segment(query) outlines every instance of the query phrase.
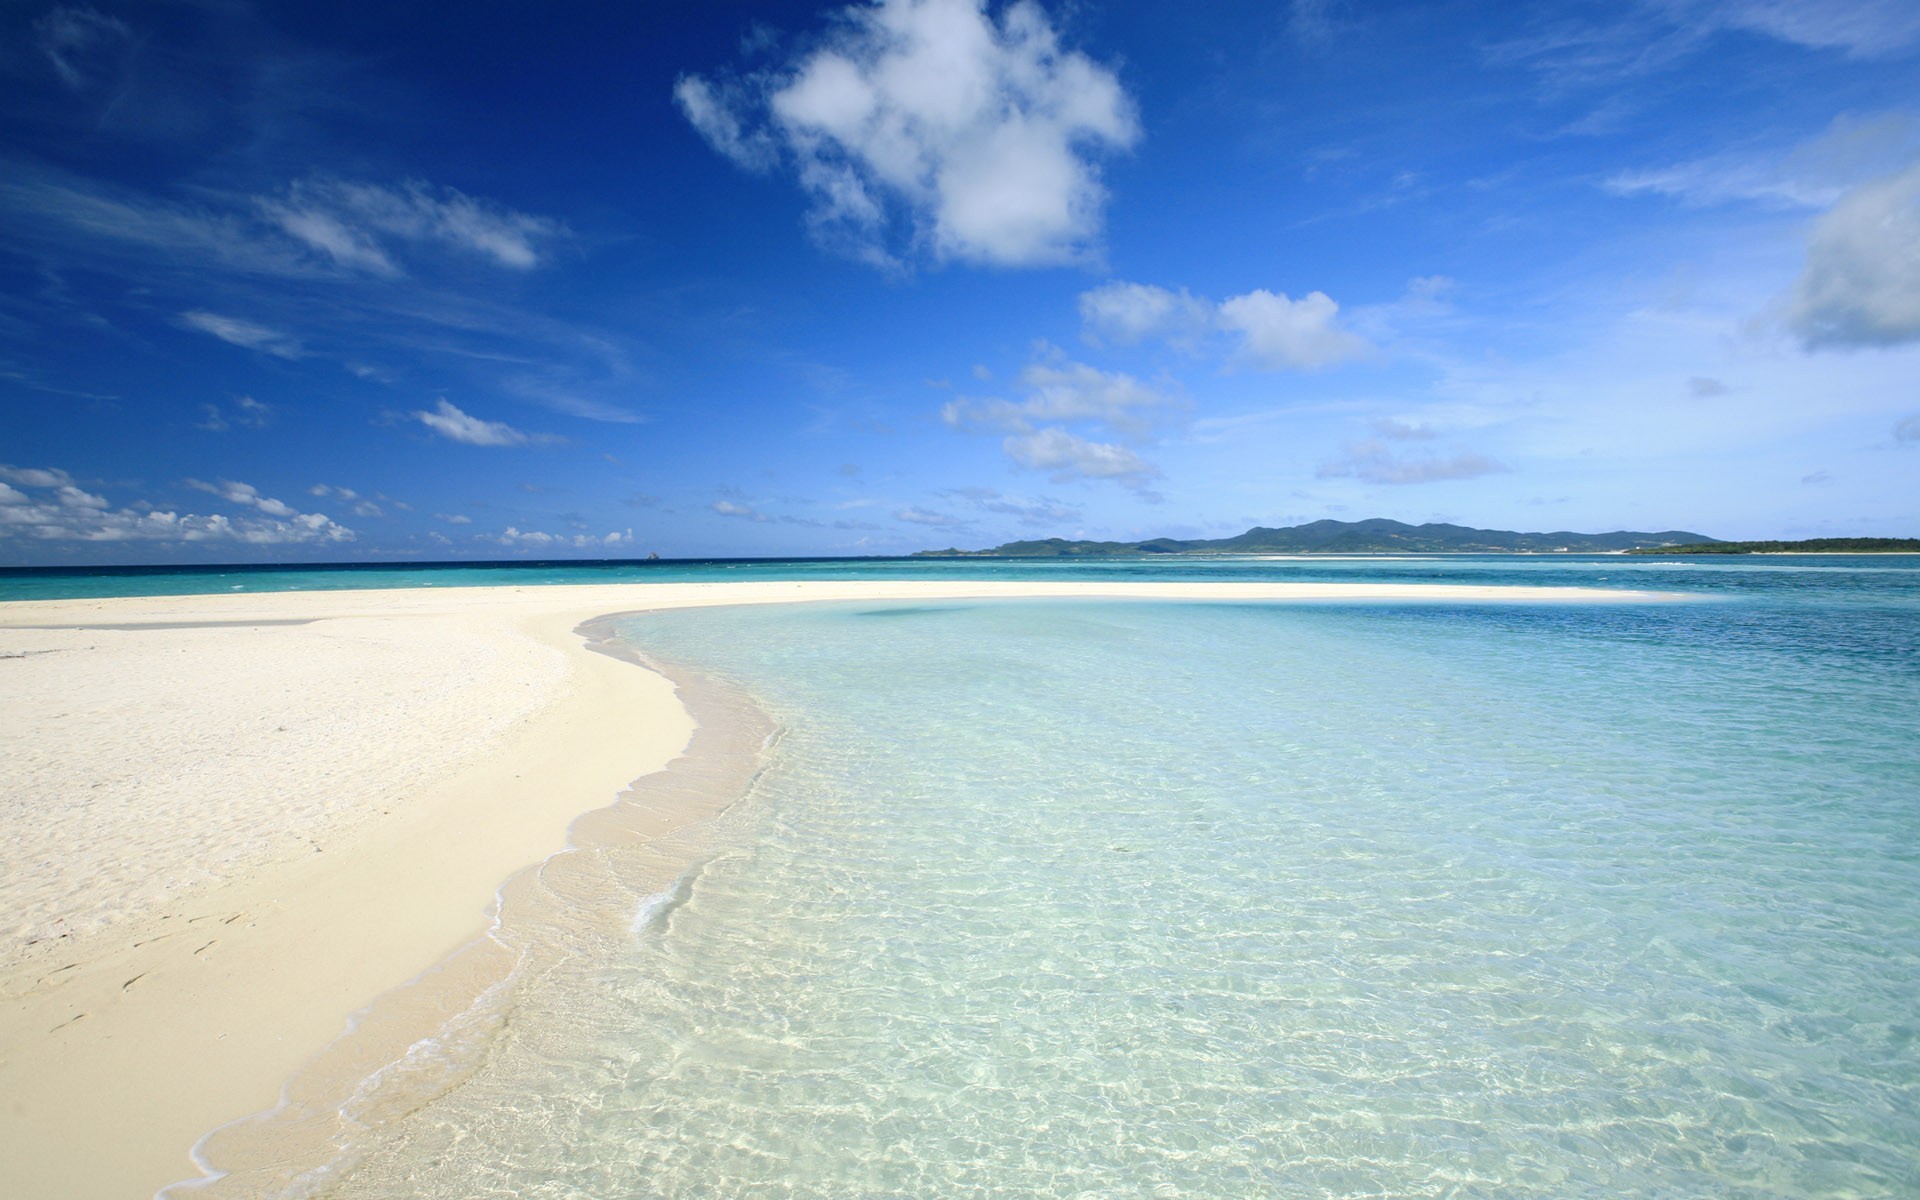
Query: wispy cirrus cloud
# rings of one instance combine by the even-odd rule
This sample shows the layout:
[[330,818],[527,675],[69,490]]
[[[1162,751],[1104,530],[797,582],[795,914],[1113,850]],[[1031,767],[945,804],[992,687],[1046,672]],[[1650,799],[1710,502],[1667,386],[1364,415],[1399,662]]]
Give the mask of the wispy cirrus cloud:
[[243,395],[235,398],[227,407],[213,402],[201,405],[201,420],[196,423],[196,428],[209,432],[226,432],[236,427],[256,430],[264,428],[271,422],[272,407],[252,397]]
[[[93,324],[138,326],[152,318],[156,297],[176,297],[172,325],[284,360],[332,360],[361,378],[392,385],[405,381],[393,364],[430,362],[471,376],[469,386],[524,399],[577,419],[625,424],[645,420],[626,400],[634,394],[633,337],[526,309],[509,294],[471,286],[474,270],[523,274],[541,267],[570,235],[561,223],[425,183],[385,184],[309,178],[270,195],[203,188],[175,196],[86,179],[48,167],[0,160],[0,221],[18,245],[52,270],[110,282],[84,319]],[[23,296],[15,306],[51,328],[74,317],[51,304]],[[202,428],[238,425],[232,414],[202,412]]]
[[1743,30],[1809,48],[1839,50],[1851,57],[1866,59],[1898,56],[1920,41],[1920,9],[1905,0],[1668,0],[1654,7],[1712,28]]
[[433,410],[416,410],[408,414],[434,433],[449,440],[468,445],[487,447],[497,447],[557,444],[566,440],[554,434],[525,432],[504,422],[486,420],[467,413],[442,397]]
[[1128,149],[1140,134],[1133,104],[1113,70],[1063,46],[1044,10],[1034,3],[1015,3],[992,16],[982,0],[882,0],[841,10],[832,31],[805,57],[747,76],[682,76],[674,91],[682,112],[714,149],[750,171],[788,166],[812,203],[807,222],[821,244],[872,262],[891,265],[915,256],[1002,266],[1024,266],[1085,260],[1095,251],[1106,194],[1100,179],[1099,157]]
[[1463,447],[1448,455],[1430,451],[1407,453],[1393,449],[1392,443],[1430,443],[1440,437],[1440,431],[1424,422],[1388,417],[1372,421],[1373,436],[1348,444],[1340,456],[1322,463],[1315,474],[1320,478],[1352,477],[1370,483],[1399,486],[1468,479],[1511,472],[1509,465]]
[[1023,525],[1034,526],[1054,525],[1081,520],[1082,508],[1049,498],[1006,495],[992,488],[968,487],[941,491],[938,495],[965,501],[981,512],[1016,517]]
[[180,313],[179,321],[182,325],[211,335],[232,345],[286,359],[298,359],[307,353],[299,339],[289,334],[245,319],[201,311]]
[[33,46],[65,86],[72,91],[84,91],[97,85],[108,74],[108,63],[133,37],[133,31],[125,22],[85,5],[64,5],[53,8],[33,24]]
[[[363,496],[354,489],[341,486],[318,483],[308,489],[308,494],[319,498],[330,498],[351,506],[351,510],[355,515],[363,517],[381,517],[385,515],[384,509],[374,500]],[[407,504],[382,496],[386,500],[402,510],[410,508]]]
[[1775,208],[1819,210],[1832,206],[1851,189],[1896,173],[1920,157],[1920,112],[1899,109],[1869,114],[1841,114],[1817,135],[1786,148],[1748,148],[1660,166],[1619,171],[1604,181],[1606,189],[1622,196],[1660,195],[1697,208],[1746,203]]
[[253,508],[273,517],[293,517],[299,515],[293,507],[279,500],[262,495],[253,485],[228,480],[212,483],[190,478],[185,481],[189,487],[218,496],[232,504]]
[[968,520],[945,513],[925,509],[915,506],[907,506],[898,509],[893,513],[895,520],[935,528],[959,528],[969,524]]
[[1740,155],[1723,155],[1657,167],[1617,172],[1605,181],[1606,189],[1620,196],[1657,195],[1672,197],[1690,205],[1710,206],[1733,202],[1748,202],[1787,208],[1814,208],[1831,202],[1839,192],[1832,185],[1787,176],[1774,165]]
[[1334,11],[1338,0],[1291,0],[1287,7],[1287,29],[1293,41],[1302,49],[1322,53],[1332,45],[1337,27]]
[[713,501],[709,508],[718,515],[763,523],[770,522],[773,518],[749,504],[726,499]]
[[1349,445],[1340,457],[1321,464],[1316,473],[1319,478],[1353,477],[1374,484],[1405,485],[1469,479],[1512,471],[1508,465],[1480,454],[1464,450],[1451,455],[1404,455],[1393,452],[1381,439],[1366,439]]
[[26,237],[101,257],[109,247],[164,256],[163,261],[236,271],[243,275],[294,278],[344,274],[395,277],[407,273],[407,255],[429,249],[451,250],[509,270],[528,270],[546,263],[553,247],[570,235],[563,223],[419,180],[391,184],[323,177],[296,178],[275,194],[199,189],[186,199],[98,182],[29,163],[11,163],[0,188],[0,208]]
[[1510,37],[1482,48],[1490,64],[1530,68],[1553,93],[1612,87],[1677,69],[1712,49],[1722,36],[1756,35],[1815,51],[1837,51],[1855,59],[1893,58],[1907,53],[1920,39],[1920,11],[1905,0],[1639,0],[1633,3],[1596,7],[1586,11],[1547,7]]
[[566,378],[579,373],[550,371],[547,376],[528,374],[509,376],[499,381],[502,390],[556,412],[584,419],[613,424],[643,424],[648,418],[626,406],[590,394],[597,384]]
[[554,219],[518,212],[501,205],[415,179],[393,186],[321,177],[294,181],[278,196],[256,198],[258,209],[272,225],[335,267],[392,277],[404,273],[398,261],[400,248],[432,246],[452,249],[509,269],[527,270],[542,264],[549,246],[566,235],[566,227]]

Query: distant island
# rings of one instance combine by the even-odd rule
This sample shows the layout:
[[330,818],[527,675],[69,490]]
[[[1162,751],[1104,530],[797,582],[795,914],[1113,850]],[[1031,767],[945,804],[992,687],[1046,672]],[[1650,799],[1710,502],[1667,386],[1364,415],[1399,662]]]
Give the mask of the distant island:
[[972,551],[956,549],[918,551],[915,557],[1097,557],[1147,555],[1471,553],[1572,553],[1673,552],[1673,548],[1735,545],[1686,531],[1645,532],[1619,531],[1592,535],[1565,531],[1538,533],[1489,530],[1437,523],[1415,526],[1385,518],[1352,522],[1325,520],[1284,528],[1255,527],[1233,538],[1187,540],[1159,538],[1135,542],[1076,541],[1057,538],[1008,542],[994,548]]
[[1818,538],[1795,541],[1741,541],[1737,542],[1707,541],[1662,547],[1628,549],[1629,554],[1718,554],[1722,555],[1782,553],[1920,553],[1920,538]]

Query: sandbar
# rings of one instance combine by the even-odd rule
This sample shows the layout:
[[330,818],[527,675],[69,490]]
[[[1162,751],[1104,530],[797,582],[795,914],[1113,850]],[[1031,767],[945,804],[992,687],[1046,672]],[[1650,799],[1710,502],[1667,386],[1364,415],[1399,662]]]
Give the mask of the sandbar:
[[1593,589],[1361,584],[940,582],[627,584],[289,592],[0,603],[0,1177],[10,1194],[75,1198],[144,1196],[197,1173],[189,1151],[208,1131],[276,1105],[288,1080],[338,1039],[354,1013],[471,945],[483,933],[503,881],[567,848],[570,826],[683,753],[695,724],[667,677],[590,649],[580,626],[618,612],[773,602],[1026,598],[1613,603],[1663,600],[1659,593]]

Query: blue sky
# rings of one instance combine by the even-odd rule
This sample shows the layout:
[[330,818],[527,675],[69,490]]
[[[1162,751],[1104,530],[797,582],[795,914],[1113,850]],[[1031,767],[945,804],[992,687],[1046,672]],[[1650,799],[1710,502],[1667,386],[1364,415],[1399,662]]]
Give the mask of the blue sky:
[[233,0],[10,4],[0,21],[0,564],[897,553],[1026,537],[1222,536],[1256,525],[1381,516],[1519,529],[1688,529],[1726,538],[1920,534],[1920,9],[1907,0],[1648,0],[1585,4],[1369,3],[1359,0],[1150,5],[891,0],[877,4],[248,4]]

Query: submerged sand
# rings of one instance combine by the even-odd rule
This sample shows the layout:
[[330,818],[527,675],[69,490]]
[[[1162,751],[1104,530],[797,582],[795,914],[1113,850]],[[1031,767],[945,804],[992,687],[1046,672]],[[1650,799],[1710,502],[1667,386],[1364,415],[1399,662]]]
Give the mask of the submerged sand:
[[[612,803],[632,781],[663,769],[686,748],[695,724],[666,677],[589,649],[581,623],[620,611],[768,602],[1055,596],[1321,601],[1632,602],[1658,598],[1652,593],[1582,589],[1333,584],[857,583],[651,584],[317,592],[16,602],[0,605],[0,1175],[14,1195],[141,1196],[196,1172],[188,1152],[209,1130],[276,1105],[288,1080],[339,1039],[351,1016],[479,939],[504,881],[565,848],[574,819]],[[395,1029],[396,1046],[433,1031]]]

